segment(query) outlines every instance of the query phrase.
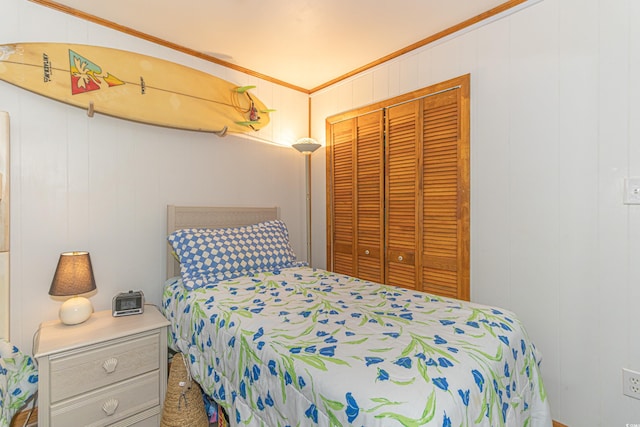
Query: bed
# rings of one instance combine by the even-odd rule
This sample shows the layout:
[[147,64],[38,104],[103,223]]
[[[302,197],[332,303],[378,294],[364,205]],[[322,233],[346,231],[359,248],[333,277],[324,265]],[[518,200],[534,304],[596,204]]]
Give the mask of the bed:
[[38,374],[33,358],[30,356],[21,352],[18,348],[5,339],[0,338],[0,427],[9,427],[13,417],[32,397],[37,392]]
[[168,216],[170,251],[162,308],[171,323],[169,342],[173,349],[188,355],[191,372],[204,391],[228,411],[231,425],[266,426],[465,426],[552,426],[549,408],[539,369],[540,356],[516,315],[506,310],[374,283],[298,264],[288,242],[287,226],[278,219],[278,209],[204,208],[184,208],[170,206]]

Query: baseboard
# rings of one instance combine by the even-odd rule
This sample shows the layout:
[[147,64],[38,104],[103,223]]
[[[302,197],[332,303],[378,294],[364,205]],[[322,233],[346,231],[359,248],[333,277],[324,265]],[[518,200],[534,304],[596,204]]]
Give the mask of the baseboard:
[[31,413],[27,410],[17,413],[13,418],[10,427],[24,427],[22,426],[31,427],[37,427],[38,409],[36,406]]

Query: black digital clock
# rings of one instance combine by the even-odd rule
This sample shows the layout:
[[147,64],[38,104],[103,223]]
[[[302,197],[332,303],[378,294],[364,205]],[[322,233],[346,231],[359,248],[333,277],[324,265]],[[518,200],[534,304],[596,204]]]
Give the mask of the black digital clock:
[[138,314],[142,314],[144,310],[144,295],[142,291],[136,291],[130,290],[129,292],[119,293],[113,298],[112,305],[112,313],[114,317]]

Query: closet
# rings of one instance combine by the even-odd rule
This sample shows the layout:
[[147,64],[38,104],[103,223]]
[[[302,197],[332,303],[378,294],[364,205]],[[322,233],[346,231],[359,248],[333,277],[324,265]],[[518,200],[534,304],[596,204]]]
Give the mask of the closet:
[[328,269],[364,279],[461,299],[469,299],[469,76],[467,75],[373,105],[327,118],[327,154],[328,210],[327,215]]

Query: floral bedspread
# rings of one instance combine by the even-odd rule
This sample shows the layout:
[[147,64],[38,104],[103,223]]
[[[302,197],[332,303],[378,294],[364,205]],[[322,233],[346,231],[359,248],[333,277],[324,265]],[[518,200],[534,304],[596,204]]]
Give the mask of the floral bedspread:
[[9,427],[12,418],[15,414],[37,390],[38,375],[37,370],[31,357],[20,352],[19,349],[3,339],[0,339],[0,427]]
[[206,392],[227,409],[233,425],[266,426],[443,426],[551,426],[548,404],[539,369],[540,356],[516,316],[505,310],[374,283],[307,267],[294,267],[225,281],[188,292],[178,279],[167,282],[163,298],[163,310],[171,322],[170,343],[174,350],[190,355],[192,374]]

